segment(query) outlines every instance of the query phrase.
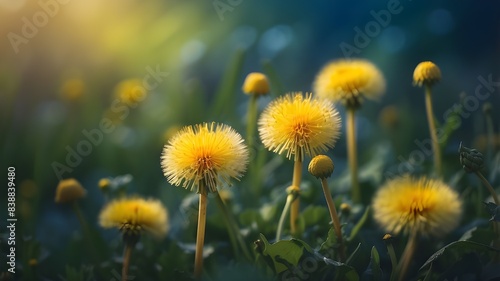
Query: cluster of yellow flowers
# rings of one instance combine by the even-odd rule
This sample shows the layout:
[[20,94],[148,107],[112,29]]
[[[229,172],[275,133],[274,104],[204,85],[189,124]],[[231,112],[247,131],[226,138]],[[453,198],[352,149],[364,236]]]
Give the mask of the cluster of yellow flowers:
[[[263,145],[270,151],[280,154],[285,154],[288,159],[296,161],[291,190],[300,191],[301,166],[306,156],[313,158],[309,165],[310,173],[321,180],[340,242],[342,236],[334,204],[329,196],[325,181],[334,171],[333,161],[327,156],[321,154],[333,148],[341,133],[341,118],[333,102],[341,102],[354,117],[354,110],[360,107],[364,98],[378,99],[385,90],[385,80],[379,69],[367,60],[341,60],[329,63],[319,72],[313,84],[314,94],[298,92],[287,93],[270,102],[257,121],[259,135]],[[202,268],[202,254],[204,238],[207,193],[217,193],[221,186],[231,184],[231,179],[239,180],[246,170],[249,159],[249,150],[242,136],[228,125],[211,122],[178,128],[168,133],[168,143],[164,146],[161,158],[161,167],[168,182],[173,185],[195,190],[200,194],[197,247],[195,262],[195,277],[199,278]],[[378,192],[372,202],[375,221],[386,231],[393,234],[412,233],[424,236],[442,236],[457,226],[462,211],[462,204],[457,193],[442,181],[426,178],[412,179],[408,175],[388,181]],[[138,237],[144,230],[158,237],[164,237],[168,231],[168,212],[159,200],[127,197],[108,202],[99,215],[100,225],[105,228],[115,227],[121,230],[124,235]],[[63,180],[58,186],[55,199],[57,203],[72,202],[85,196],[85,190],[75,179]],[[267,94],[270,90],[269,81],[263,73],[250,73],[246,78],[242,88],[243,92],[255,97]],[[430,86],[439,81],[441,77],[440,69],[430,61],[418,65],[414,73],[414,84]],[[116,87],[116,96],[127,103],[137,103],[146,93],[137,93],[137,80],[127,80]],[[356,158],[355,145],[348,150],[354,155],[349,158],[352,170],[356,170]],[[66,92],[76,92],[80,89],[74,83],[67,86]],[[291,211],[291,226],[293,235],[294,212],[298,212],[298,204]],[[111,184],[108,180],[98,183],[103,189]],[[352,178],[353,190],[357,182],[357,176],[355,171]],[[355,123],[351,119],[348,135],[354,136],[354,131],[350,126]],[[354,142],[353,138],[348,137],[348,142]]]

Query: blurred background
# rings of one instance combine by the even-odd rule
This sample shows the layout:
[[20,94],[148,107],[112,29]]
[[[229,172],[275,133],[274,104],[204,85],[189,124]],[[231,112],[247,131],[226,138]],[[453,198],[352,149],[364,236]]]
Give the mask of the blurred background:
[[[55,189],[60,178],[77,178],[89,192],[82,206],[90,223],[96,225],[95,218],[106,199],[97,186],[99,179],[120,177],[128,192],[161,197],[174,219],[179,215],[179,205],[190,192],[169,186],[162,174],[159,161],[163,144],[182,126],[208,121],[225,122],[243,133],[248,98],[240,90],[246,73],[257,71],[266,73],[272,81],[272,95],[260,100],[261,109],[275,97],[289,91],[311,91],[314,78],[323,65],[332,60],[347,57],[365,58],[375,63],[387,78],[387,92],[380,101],[367,101],[358,114],[360,158],[368,159],[379,143],[389,143],[390,155],[386,160],[395,165],[417,148],[414,141],[428,137],[423,90],[412,85],[413,68],[421,61],[432,60],[441,68],[443,79],[434,89],[434,110],[438,123],[444,123],[448,109],[461,106],[460,126],[451,136],[444,153],[453,159],[459,142],[485,150],[485,124],[482,107],[486,101],[491,103],[495,131],[499,132],[500,85],[482,88],[479,95],[474,91],[485,81],[500,81],[500,1],[482,1],[304,1],[222,0],[218,1],[48,0],[0,0],[0,151],[3,167],[15,166],[18,191],[18,215],[25,218],[19,233],[38,240],[48,260],[58,252],[64,257],[65,247],[79,225],[70,208],[54,204]],[[339,175],[345,174],[345,142],[342,137],[332,155]],[[121,95],[136,84],[148,87],[139,100],[126,100]],[[268,190],[277,183],[285,185],[288,175],[263,184]],[[56,262],[46,262],[55,272],[63,267]],[[109,239],[117,235],[108,231],[103,234]],[[94,140],[90,149],[81,143]],[[448,170],[460,169],[458,162]],[[173,229],[172,236],[183,235]],[[496,145],[500,145],[500,137],[496,135]],[[80,157],[70,155],[76,151]]]

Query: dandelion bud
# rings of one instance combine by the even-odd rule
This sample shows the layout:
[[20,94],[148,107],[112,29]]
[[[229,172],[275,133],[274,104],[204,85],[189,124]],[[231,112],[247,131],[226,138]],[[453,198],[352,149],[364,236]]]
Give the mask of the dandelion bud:
[[334,164],[330,157],[329,157],[325,155],[318,155],[313,158],[310,163],[308,167],[308,171],[315,177],[320,179],[324,179],[330,177],[334,170]]
[[252,95],[264,95],[268,93],[269,93],[269,82],[265,74],[254,72],[248,74],[244,82],[242,89],[245,94]]
[[56,191],[55,203],[70,203],[75,201],[86,196],[86,191],[77,180],[71,178],[69,179],[61,180],[58,185]]
[[414,85],[420,86],[425,85],[431,86],[441,80],[441,71],[437,65],[430,61],[426,61],[418,64],[414,71],[413,76],[413,81]]
[[460,162],[463,167],[464,170],[469,173],[474,172],[480,171],[480,170],[483,166],[483,156],[480,152],[475,149],[473,149],[462,146],[462,143],[460,143],[459,151],[460,157]]

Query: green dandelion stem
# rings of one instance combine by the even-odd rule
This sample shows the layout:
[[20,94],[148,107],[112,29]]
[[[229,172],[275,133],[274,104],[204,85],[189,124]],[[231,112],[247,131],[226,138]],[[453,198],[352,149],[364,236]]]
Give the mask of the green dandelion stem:
[[429,125],[429,129],[432,142],[433,153],[435,169],[436,169],[436,173],[439,177],[442,176],[442,168],[441,155],[440,148],[437,136],[435,121],[432,106],[431,86],[425,84],[425,98],[427,117]]
[[486,187],[490,193],[496,205],[500,205],[500,201],[494,189],[487,180],[482,174],[481,172],[477,171],[476,170],[476,174]]
[[347,133],[347,145],[349,165],[351,180],[351,185],[352,199],[354,203],[361,203],[361,194],[359,186],[358,178],[357,155],[356,141],[355,128],[355,107],[347,107],[347,128],[346,126]]
[[130,280],[128,278],[128,272],[130,261],[130,260],[132,249],[133,246],[129,243],[125,243],[125,247],[123,257],[122,277],[122,281]]
[[416,231],[413,231],[410,235],[409,239],[404,250],[399,264],[397,268],[396,275],[397,277],[398,275],[398,281],[403,281],[406,274],[411,261],[412,261],[414,252],[415,252],[417,242],[418,238],[417,233]]
[[[297,232],[297,222],[299,214],[300,204],[300,200],[299,195],[293,202],[291,207],[290,222],[291,234],[296,236]],[[300,185],[302,176],[302,164],[303,160],[301,156],[301,151],[298,151],[299,155],[297,159],[295,160],[294,165],[292,185],[300,189]]]
[[199,206],[198,221],[197,230],[196,249],[195,253],[194,276],[196,280],[200,280],[203,268],[203,253],[204,241],[206,222],[207,196],[207,192],[205,187],[200,183]]
[[284,225],[284,222],[287,215],[290,209],[290,207],[292,203],[294,200],[294,195],[291,193],[289,193],[286,199],[286,202],[283,210],[279,220],[276,236],[276,242],[280,241]]
[[339,245],[339,258],[341,262],[344,262],[346,258],[345,247],[344,247],[342,231],[341,230],[341,226],[338,214],[330,192],[328,188],[328,184],[325,178],[322,178],[321,181],[323,190],[332,221],[335,233],[337,237],[337,241]]
[[242,236],[236,221],[229,211],[226,205],[222,199],[219,193],[217,191],[216,196],[216,201],[222,213],[225,220],[232,247],[235,252],[235,256],[239,258],[239,247],[242,250],[245,257],[248,261],[253,261],[247,246]]

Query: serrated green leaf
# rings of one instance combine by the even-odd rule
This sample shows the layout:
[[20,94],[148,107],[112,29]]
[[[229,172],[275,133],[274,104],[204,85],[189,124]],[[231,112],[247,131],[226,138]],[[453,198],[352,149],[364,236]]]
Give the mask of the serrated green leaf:
[[297,266],[301,258],[305,251],[313,254],[313,251],[309,245],[302,241],[297,239],[281,240],[273,244],[270,244],[264,235],[260,233],[260,238],[263,243],[264,247],[262,255],[270,257],[272,259],[275,272],[278,274],[286,270],[291,266]]

